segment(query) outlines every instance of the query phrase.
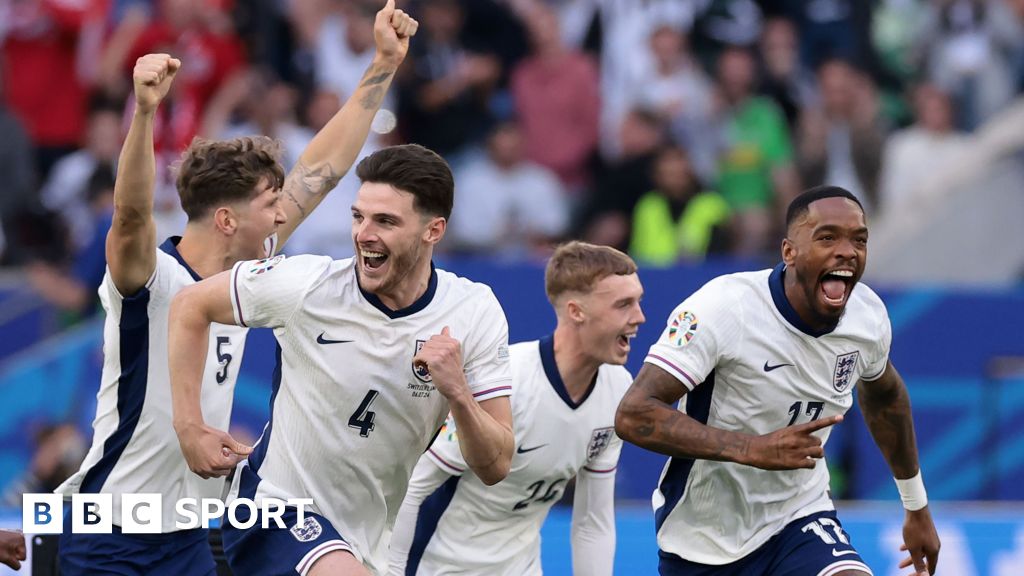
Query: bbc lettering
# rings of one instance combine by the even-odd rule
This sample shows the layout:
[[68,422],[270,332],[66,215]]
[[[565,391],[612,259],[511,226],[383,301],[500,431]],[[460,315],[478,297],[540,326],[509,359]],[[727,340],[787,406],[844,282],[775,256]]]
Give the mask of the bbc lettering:
[[[125,494],[121,496],[120,517],[115,521],[112,494],[73,494],[69,507],[60,494],[25,494],[23,498],[23,532],[27,534],[59,534],[63,532],[66,512],[70,514],[72,532],[84,534],[110,534],[116,524],[120,532],[128,534],[157,534],[162,532],[162,494]],[[213,520],[222,519],[241,529],[253,527],[260,519],[262,528],[268,529],[272,522],[277,528],[286,529],[283,518],[286,508],[295,508],[299,526],[304,522],[307,507],[312,506],[312,500],[307,498],[289,499],[263,498],[258,502],[245,498],[235,498],[228,506],[218,499],[182,498],[175,503],[175,530],[208,528]],[[242,507],[248,511],[248,520],[238,521],[238,511]]]

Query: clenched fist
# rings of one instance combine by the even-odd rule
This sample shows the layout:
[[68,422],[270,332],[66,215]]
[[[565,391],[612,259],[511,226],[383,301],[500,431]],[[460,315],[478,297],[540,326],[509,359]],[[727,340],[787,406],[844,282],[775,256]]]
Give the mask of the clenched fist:
[[166,54],[148,54],[137,59],[133,74],[134,89],[138,109],[143,112],[153,112],[167,94],[175,76],[181,65],[181,61]]
[[385,59],[391,61],[397,65],[403,61],[408,51],[410,38],[415,34],[418,28],[418,22],[402,10],[396,9],[394,0],[388,0],[386,4],[377,14],[375,19],[374,30],[375,41],[378,54]]
[[439,334],[433,335],[423,345],[414,358],[414,364],[425,367],[428,371],[437,390],[448,399],[452,400],[470,391],[465,376],[462,359],[461,343],[450,335],[450,330],[446,325]]

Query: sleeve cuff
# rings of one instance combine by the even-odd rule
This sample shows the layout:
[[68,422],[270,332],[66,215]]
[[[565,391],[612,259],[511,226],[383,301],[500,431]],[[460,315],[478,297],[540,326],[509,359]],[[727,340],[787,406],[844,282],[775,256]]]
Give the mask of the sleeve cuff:
[[505,396],[510,396],[512,392],[512,383],[511,379],[504,379],[489,382],[478,385],[471,390],[474,398],[478,403],[490,399]]
[[429,448],[426,453],[427,457],[441,469],[450,474],[457,475],[461,475],[464,473],[465,469],[458,466],[439,455],[433,448]]
[[668,359],[656,354],[651,353],[645,358],[644,362],[657,366],[672,375],[684,385],[689,390],[691,391],[700,383],[691,376],[683,369]]
[[238,289],[238,276],[243,262],[239,262],[234,265],[231,273],[230,294],[230,298],[232,306],[235,323],[240,326],[249,327],[243,316]]

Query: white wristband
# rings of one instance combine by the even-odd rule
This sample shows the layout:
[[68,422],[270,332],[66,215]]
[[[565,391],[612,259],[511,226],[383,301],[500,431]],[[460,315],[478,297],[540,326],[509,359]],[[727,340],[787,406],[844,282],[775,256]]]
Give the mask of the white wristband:
[[924,508],[928,502],[925,488],[920,470],[917,474],[911,478],[907,479],[895,479],[895,480],[904,508],[909,511],[916,511]]

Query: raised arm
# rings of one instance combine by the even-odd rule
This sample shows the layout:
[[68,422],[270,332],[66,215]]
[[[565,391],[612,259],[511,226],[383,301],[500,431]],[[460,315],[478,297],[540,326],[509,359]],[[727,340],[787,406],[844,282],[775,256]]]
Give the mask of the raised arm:
[[320,203],[329,191],[334,189],[355,161],[367,138],[371,124],[397,69],[407,54],[410,38],[416,33],[418,22],[402,11],[394,8],[394,0],[389,0],[384,8],[377,13],[374,28],[376,55],[357,89],[333,117],[315,136],[300,156],[295,166],[287,176],[283,188],[284,205],[288,221],[277,229],[281,246],[297,227]]
[[768,434],[758,436],[714,428],[701,423],[675,408],[675,403],[683,398],[687,391],[683,384],[669,373],[654,365],[645,364],[618,407],[615,422],[616,433],[623,439],[644,448],[673,457],[728,461],[770,470],[813,468],[816,460],[825,456],[821,440],[811,433],[843,420],[841,415],[784,428]]
[[227,475],[239,460],[251,452],[251,448],[236,441],[226,432],[207,426],[204,421],[201,405],[201,390],[208,343],[210,323],[236,324],[230,298],[229,285],[232,271],[228,270],[181,290],[173,299],[169,314],[169,359],[173,412],[173,424],[190,470],[204,478]]
[[107,235],[106,257],[112,280],[119,293],[128,297],[144,286],[156,267],[156,231],[153,216],[153,198],[156,173],[153,143],[153,126],[155,113],[160,102],[166,95],[181,62],[165,54],[149,54],[138,59],[133,74],[136,108],[120,155],[114,193],[114,213],[111,227]]
[[[940,543],[927,503],[921,478],[909,394],[903,381],[890,361],[881,376],[873,381],[860,381],[858,388],[858,402],[869,430],[887,462],[900,487],[906,509],[903,531],[905,548],[911,556],[899,566],[904,568],[912,564],[919,574],[934,574],[936,566]],[[916,503],[907,503],[907,496],[914,497]]]
[[438,391],[448,399],[451,413],[459,432],[460,448],[466,463],[486,485],[493,485],[505,478],[509,473],[514,449],[514,439],[512,428],[511,404],[507,396],[488,399],[481,402],[476,401],[469,387],[463,367],[461,343],[450,335],[449,328],[445,327],[440,334],[432,336],[414,357],[414,362],[426,366]]

